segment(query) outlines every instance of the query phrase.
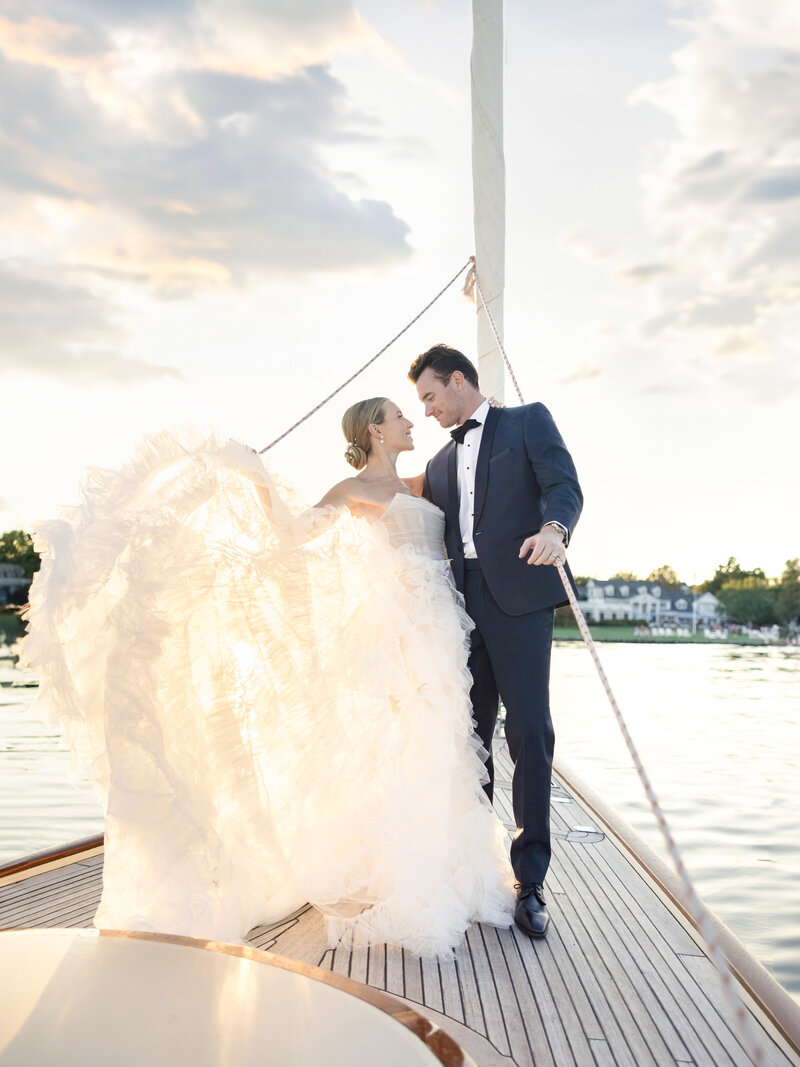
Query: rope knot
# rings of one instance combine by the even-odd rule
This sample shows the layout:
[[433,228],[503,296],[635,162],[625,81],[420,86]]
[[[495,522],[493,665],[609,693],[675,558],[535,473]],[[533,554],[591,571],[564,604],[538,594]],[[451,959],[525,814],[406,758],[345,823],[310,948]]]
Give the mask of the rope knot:
[[474,255],[470,259],[471,265],[467,273],[462,289],[462,293],[468,301],[475,303],[476,266],[476,261]]

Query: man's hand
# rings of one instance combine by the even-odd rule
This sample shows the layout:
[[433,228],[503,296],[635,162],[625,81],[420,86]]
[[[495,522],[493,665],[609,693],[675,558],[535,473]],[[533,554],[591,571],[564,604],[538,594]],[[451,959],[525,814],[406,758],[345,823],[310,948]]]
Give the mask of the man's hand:
[[562,534],[555,528],[551,526],[545,526],[540,532],[526,539],[520,548],[519,557],[523,558],[530,553],[526,563],[536,565],[554,565],[557,560],[564,561],[565,553]]

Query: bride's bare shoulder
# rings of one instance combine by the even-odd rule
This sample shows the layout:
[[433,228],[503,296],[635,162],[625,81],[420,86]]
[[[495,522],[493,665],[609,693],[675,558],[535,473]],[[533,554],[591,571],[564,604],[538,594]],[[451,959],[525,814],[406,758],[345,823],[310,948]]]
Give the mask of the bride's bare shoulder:
[[355,477],[344,479],[344,480],[331,487],[314,507],[322,507],[332,506],[337,507],[348,506],[363,500],[363,491],[361,481]]

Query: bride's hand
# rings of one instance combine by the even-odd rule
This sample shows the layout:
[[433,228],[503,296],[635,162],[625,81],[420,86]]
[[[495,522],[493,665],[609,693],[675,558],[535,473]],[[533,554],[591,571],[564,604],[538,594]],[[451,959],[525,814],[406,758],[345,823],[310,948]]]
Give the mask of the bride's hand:
[[506,405],[493,397],[489,397],[488,400],[490,407],[502,409],[505,408]]

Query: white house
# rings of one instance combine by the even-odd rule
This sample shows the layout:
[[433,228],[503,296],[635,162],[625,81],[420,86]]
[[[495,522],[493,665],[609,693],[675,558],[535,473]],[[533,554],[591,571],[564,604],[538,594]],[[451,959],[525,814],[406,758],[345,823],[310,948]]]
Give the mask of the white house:
[[718,598],[713,593],[707,592],[697,596],[695,600],[695,609],[698,622],[719,623],[723,615]]
[[581,589],[581,606],[589,622],[608,621],[644,621],[658,623],[667,620],[692,620],[693,616],[700,623],[718,622],[720,618],[719,602],[712,593],[693,594],[688,585],[682,584],[676,587],[666,587],[656,582],[630,581],[619,579],[601,580],[589,579]]

